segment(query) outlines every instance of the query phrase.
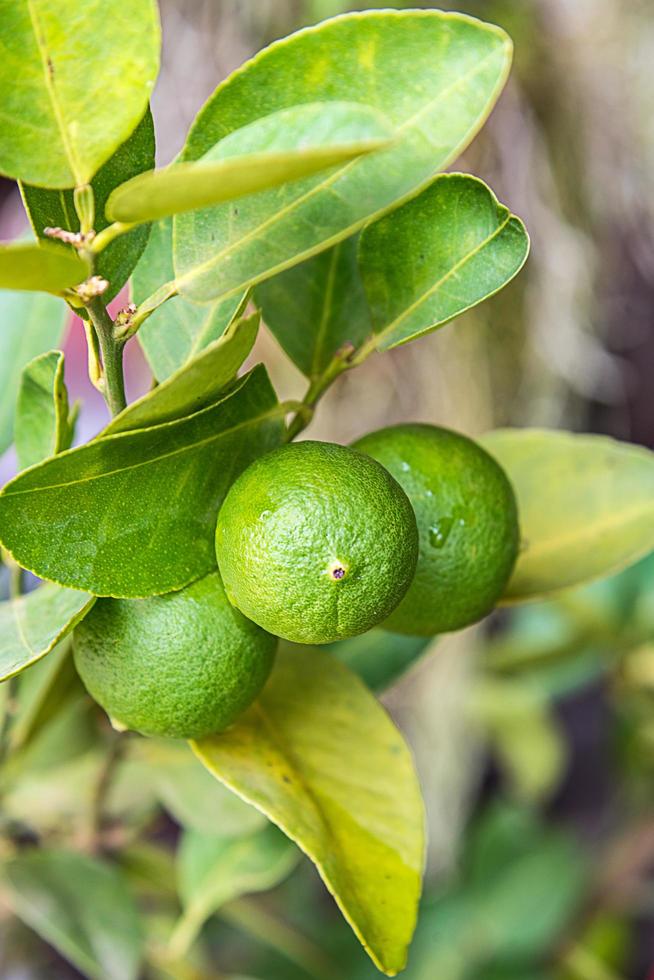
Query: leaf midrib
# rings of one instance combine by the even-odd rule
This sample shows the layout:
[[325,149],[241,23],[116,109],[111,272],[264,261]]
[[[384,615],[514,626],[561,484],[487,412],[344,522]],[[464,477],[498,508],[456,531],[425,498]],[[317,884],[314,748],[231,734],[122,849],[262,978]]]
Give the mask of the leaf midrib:
[[58,127],[69,166],[77,184],[84,184],[76,153],[70,140],[65,123],[63,113],[57,97],[53,79],[51,76],[48,63],[49,57],[37,13],[34,6],[34,0],[27,0],[27,6],[44,73],[45,87],[52,106],[54,117]]
[[436,282],[389,324],[380,331],[375,331],[375,339],[380,340],[388,336],[406,319],[440,289],[461,269],[478,255],[502,233],[514,216],[507,210],[506,218],[496,229],[449,269],[447,273]]
[[[66,482],[49,485],[33,487],[21,490],[11,490],[11,483],[0,493],[0,497],[12,497],[73,487],[95,482],[106,478],[131,471],[145,466],[158,464],[162,461],[187,452],[191,452],[231,434],[240,429],[263,422],[267,419],[286,414],[286,408],[278,404],[273,409],[231,427],[223,430],[195,443],[190,443],[169,452],[125,466],[92,476]],[[134,437],[135,432],[128,431],[107,437],[117,439],[123,437]],[[60,454],[60,459],[66,454]],[[88,445],[98,445],[92,443]]]

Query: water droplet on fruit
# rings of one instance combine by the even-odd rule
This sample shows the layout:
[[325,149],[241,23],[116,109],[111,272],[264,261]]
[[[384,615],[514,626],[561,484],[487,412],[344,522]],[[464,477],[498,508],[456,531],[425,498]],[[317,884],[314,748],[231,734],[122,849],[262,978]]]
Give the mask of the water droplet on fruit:
[[404,472],[409,472],[410,470],[410,466],[407,462],[403,461],[400,464],[400,469]]
[[446,543],[454,523],[452,517],[443,517],[430,527],[429,532],[429,541],[432,547],[438,549],[442,549]]
[[263,510],[259,516],[259,520],[261,521],[265,521],[271,516],[272,512],[269,510]]

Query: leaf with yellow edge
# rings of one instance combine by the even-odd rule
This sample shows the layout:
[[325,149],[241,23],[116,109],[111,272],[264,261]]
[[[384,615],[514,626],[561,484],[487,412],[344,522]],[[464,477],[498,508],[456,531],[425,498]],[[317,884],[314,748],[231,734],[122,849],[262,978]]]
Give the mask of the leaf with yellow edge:
[[506,429],[488,433],[480,441],[505,469],[516,491],[523,546],[505,595],[506,600],[516,601],[539,597],[616,572],[644,556],[654,548],[654,452],[600,436],[534,429]]
[[280,650],[274,671],[259,700],[229,730],[192,744],[204,766],[236,793],[265,813],[311,858],[344,915],[376,965],[391,977],[403,968],[416,920],[424,852],[423,805],[411,755],[403,738],[379,703],[356,676],[324,651]]

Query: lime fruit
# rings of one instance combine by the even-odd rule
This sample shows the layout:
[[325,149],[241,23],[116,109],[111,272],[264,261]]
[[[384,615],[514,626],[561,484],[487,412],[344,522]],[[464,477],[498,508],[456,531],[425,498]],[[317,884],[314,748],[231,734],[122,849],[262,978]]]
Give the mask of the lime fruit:
[[386,618],[405,594],[416,568],[418,540],[415,518],[406,494],[385,469],[369,457],[339,445],[310,441],[284,446],[257,459],[232,485],[219,512],[216,535],[217,560],[229,599],[246,615],[268,631],[298,643],[321,644],[363,633]]
[[411,635],[430,635],[460,629],[478,620],[490,612],[504,591],[516,559],[519,542],[519,532],[516,501],[509,480],[497,462],[473,440],[451,430],[423,424],[404,424],[370,433],[353,444],[359,451],[367,453],[387,468],[407,493],[415,511],[420,537],[420,552],[415,578],[403,600],[383,625],[390,630]]
[[178,592],[140,600],[100,599],[74,632],[74,654],[77,671],[90,694],[118,724],[143,734],[196,739],[226,728],[257,697],[271,670],[278,641],[242,616],[228,601],[218,573],[213,573]]

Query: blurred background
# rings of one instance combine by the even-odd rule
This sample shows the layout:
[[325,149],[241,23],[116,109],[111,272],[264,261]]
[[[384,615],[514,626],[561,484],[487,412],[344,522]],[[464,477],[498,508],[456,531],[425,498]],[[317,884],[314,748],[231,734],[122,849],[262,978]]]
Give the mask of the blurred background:
[[[480,175],[527,225],[533,250],[525,271],[500,295],[432,336],[369,362],[341,378],[324,400],[307,436],[346,442],[387,423],[415,420],[444,424],[472,435],[502,425],[559,427],[599,432],[654,448],[654,7],[651,0],[470,0],[460,3],[352,4],[339,0],[161,0],[164,42],[162,71],[153,102],[160,165],[173,159],[197,110],[222,78],[263,45],[296,29],[350,9],[421,6],[460,10],[500,24],[513,36],[516,52],[513,74],[488,124],[455,168]],[[501,612],[482,625],[436,642],[383,697],[415,751],[428,808],[429,838],[427,896],[407,977],[413,980],[654,980],[654,562],[650,559],[621,575],[552,601]],[[367,978],[375,975],[310,868],[302,864],[287,882],[259,900],[259,921],[227,914],[212,918],[193,957],[169,976],[218,977],[246,974],[262,979]],[[0,977],[78,976],[55,954],[18,926],[0,951]],[[72,323],[66,343],[70,395],[86,400],[78,436],[86,439],[104,424],[104,404],[85,379],[85,353],[80,323]],[[282,398],[302,396],[304,380],[265,332],[257,343],[256,360],[265,359]],[[26,225],[17,191],[6,181],[1,188],[0,238],[18,235]],[[136,344],[131,341],[127,380],[132,396],[148,388],[147,369]],[[366,651],[355,645],[342,656],[365,659]],[[2,461],[4,477],[14,466],[10,453]]]

